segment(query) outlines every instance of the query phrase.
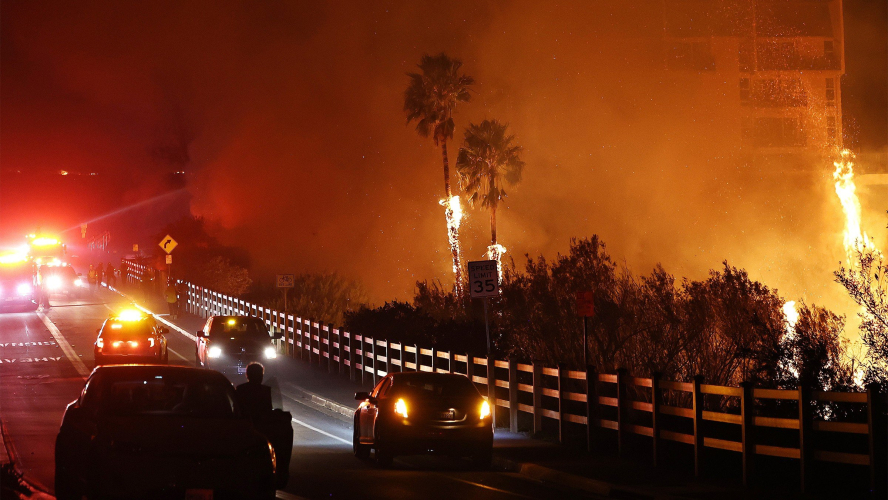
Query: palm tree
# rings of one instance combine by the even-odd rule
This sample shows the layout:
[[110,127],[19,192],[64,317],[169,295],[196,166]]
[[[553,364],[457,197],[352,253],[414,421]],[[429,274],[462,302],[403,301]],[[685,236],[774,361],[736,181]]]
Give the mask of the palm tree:
[[464,190],[472,207],[478,204],[490,210],[491,244],[487,252],[490,259],[499,261],[504,249],[498,244],[497,237],[496,216],[498,204],[506,195],[503,185],[513,186],[520,182],[525,164],[520,158],[523,147],[512,144],[516,136],[507,134],[507,124],[502,124],[495,120],[484,120],[480,125],[470,124],[465,133],[464,144],[459,151],[456,167]]
[[459,204],[459,197],[452,197],[446,140],[453,138],[454,126],[452,115],[457,103],[470,101],[470,87],[474,82],[474,78],[459,73],[462,63],[442,53],[435,56],[424,55],[419,63],[420,73],[408,73],[410,81],[404,93],[404,110],[407,116],[407,123],[417,120],[416,131],[424,137],[432,137],[436,146],[441,146],[444,168],[445,199],[441,203],[445,208],[445,214],[456,282],[455,290],[457,297],[463,294],[462,272],[460,263],[459,226],[462,213]]

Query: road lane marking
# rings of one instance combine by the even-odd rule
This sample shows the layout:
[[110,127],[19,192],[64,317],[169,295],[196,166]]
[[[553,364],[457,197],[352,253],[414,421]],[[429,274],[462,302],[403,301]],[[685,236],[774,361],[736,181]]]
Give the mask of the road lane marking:
[[175,355],[181,359],[185,361],[188,361],[188,359],[183,356],[176,351],[168,347],[167,346],[167,350]]
[[293,418],[292,421],[297,424],[319,433],[328,437],[332,438],[348,445],[352,445],[352,442],[322,430],[295,418]]
[[475,486],[480,488],[489,490],[521,498],[533,499],[534,497],[527,496],[522,494],[506,490],[501,489],[475,482],[454,477],[444,474],[438,474],[449,479],[459,482]]
[[55,340],[80,376],[85,379],[89,376],[90,371],[73,349],[64,336],[49,318],[41,311],[35,312],[53,336]]

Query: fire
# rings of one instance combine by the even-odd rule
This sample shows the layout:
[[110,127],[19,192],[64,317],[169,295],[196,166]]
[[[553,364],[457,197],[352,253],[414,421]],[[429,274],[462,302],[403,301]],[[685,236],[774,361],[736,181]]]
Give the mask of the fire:
[[867,234],[861,230],[861,208],[859,200],[856,194],[856,186],[854,182],[853,157],[852,153],[847,149],[841,151],[839,161],[833,162],[836,169],[833,175],[836,193],[839,198],[846,217],[844,236],[844,244],[849,263],[854,262],[854,254],[865,250],[879,253]]
[[505,254],[507,250],[503,245],[498,244],[488,245],[487,254],[487,258],[490,260],[496,260],[499,279],[501,285],[503,277],[501,260],[503,255]]
[[439,203],[445,207],[445,216],[448,229],[448,238],[450,247],[454,257],[453,270],[456,277],[455,292],[457,296],[462,296],[462,291],[463,287],[461,270],[459,266],[461,261],[460,255],[459,234],[459,228],[464,214],[461,205],[459,196],[452,196],[448,199],[442,199]]
[[782,309],[787,324],[786,329],[787,335],[791,337],[795,332],[795,326],[799,318],[798,312],[796,308],[796,301],[786,301]]

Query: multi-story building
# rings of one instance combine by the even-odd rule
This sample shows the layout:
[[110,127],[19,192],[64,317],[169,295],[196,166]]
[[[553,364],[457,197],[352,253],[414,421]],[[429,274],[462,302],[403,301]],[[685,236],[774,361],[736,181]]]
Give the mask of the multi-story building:
[[663,18],[664,58],[667,69],[678,71],[714,72],[737,89],[725,99],[726,110],[740,119],[739,130],[741,150],[757,164],[778,160],[785,168],[802,167],[835,151],[842,143],[842,117],[840,77],[844,74],[844,48],[842,0],[662,0]]

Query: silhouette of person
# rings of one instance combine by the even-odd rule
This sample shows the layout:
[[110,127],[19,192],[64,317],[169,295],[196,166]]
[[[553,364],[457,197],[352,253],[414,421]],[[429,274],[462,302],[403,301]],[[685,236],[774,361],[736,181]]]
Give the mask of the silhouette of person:
[[264,373],[264,366],[260,363],[256,362],[252,362],[247,366],[246,373],[248,382],[241,384],[236,387],[236,393],[246,416],[255,423],[259,422],[272,411],[272,404],[271,387],[262,384]]

